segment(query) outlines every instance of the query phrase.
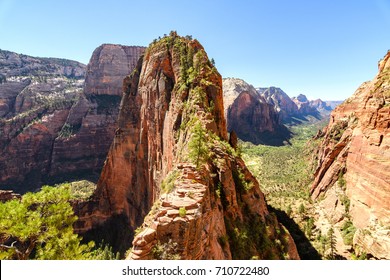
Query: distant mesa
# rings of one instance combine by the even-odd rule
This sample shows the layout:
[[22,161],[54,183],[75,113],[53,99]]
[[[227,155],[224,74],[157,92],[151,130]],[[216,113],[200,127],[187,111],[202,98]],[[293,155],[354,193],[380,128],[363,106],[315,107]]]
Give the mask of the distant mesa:
[[130,73],[135,67],[139,58],[144,51],[146,47],[134,46],[127,46],[112,44],[103,44],[94,51],[87,67],[87,74],[85,80],[85,94],[90,95],[113,95],[122,96],[122,85],[124,77]]

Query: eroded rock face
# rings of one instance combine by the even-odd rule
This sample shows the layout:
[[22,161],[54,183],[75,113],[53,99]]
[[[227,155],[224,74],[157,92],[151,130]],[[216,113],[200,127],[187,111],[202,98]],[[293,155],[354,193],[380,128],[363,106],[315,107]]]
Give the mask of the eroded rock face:
[[223,87],[225,114],[227,122],[227,128],[229,132],[235,131],[240,139],[244,141],[249,141],[256,144],[282,145],[289,137],[288,130],[281,123],[280,118],[280,114],[276,112],[273,105],[268,103],[263,96],[258,93],[254,87],[239,79],[231,78],[223,79]]
[[135,67],[139,58],[144,51],[146,47],[132,46],[127,46],[108,44],[103,44],[94,51],[87,68],[87,74],[85,82],[85,93],[88,95],[113,95],[122,96],[122,87],[121,87],[124,77],[129,74]]
[[[269,212],[258,183],[229,144],[223,107],[221,76],[209,61],[203,48],[198,41],[172,35],[151,44],[132,75],[125,78],[123,85],[123,95],[116,133],[91,204],[78,206],[79,215],[78,230],[82,232],[110,227],[111,235],[124,236],[118,232],[122,229],[131,229],[131,234],[121,240],[115,240],[118,247],[132,240],[133,250],[126,258],[133,259],[171,258],[192,259],[222,259],[259,257],[264,258],[299,258],[291,237]],[[284,247],[269,244],[277,244],[277,238]],[[133,240],[134,229],[140,227]],[[113,224],[112,219],[123,222]]]
[[[390,259],[389,251],[384,249],[389,247],[390,203],[390,139],[389,135],[390,129],[390,53],[380,62],[378,75],[370,82],[363,83],[353,96],[340,105],[332,112],[330,123],[324,132],[324,136],[318,154],[318,165],[315,175],[315,179],[311,189],[313,198],[318,198],[320,194],[329,192],[336,188],[343,189],[343,194],[347,196],[349,205],[345,210],[358,230],[355,234],[354,246],[362,248],[367,253],[377,258]],[[343,199],[339,197],[339,203]]]
[[[36,58],[5,51],[0,51],[0,161],[0,186],[7,189],[13,189],[22,193],[33,190],[42,185],[80,178],[97,179],[102,167],[114,134],[119,107],[123,78],[131,72],[135,61],[141,54],[143,47],[127,47],[116,45],[103,45],[92,56],[86,76],[87,81],[84,88],[84,81],[86,66],[77,62],[53,58]],[[109,67],[110,75],[106,76],[107,56],[112,63]],[[123,54],[129,54],[128,59],[124,58]],[[93,92],[86,92],[89,88]],[[97,54],[103,54],[102,58]]]

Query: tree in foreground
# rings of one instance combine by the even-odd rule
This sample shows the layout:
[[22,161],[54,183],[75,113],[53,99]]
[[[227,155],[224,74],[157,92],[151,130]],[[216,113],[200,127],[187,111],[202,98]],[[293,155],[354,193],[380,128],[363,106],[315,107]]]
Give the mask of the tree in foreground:
[[93,242],[86,244],[81,244],[81,238],[73,232],[73,224],[77,219],[69,202],[70,198],[70,193],[68,189],[62,188],[57,188],[44,186],[40,192],[34,193],[28,193],[23,196],[21,200],[11,200],[4,203],[0,203],[0,259],[19,259],[23,260],[28,259],[88,259],[92,257],[91,253],[94,246]]

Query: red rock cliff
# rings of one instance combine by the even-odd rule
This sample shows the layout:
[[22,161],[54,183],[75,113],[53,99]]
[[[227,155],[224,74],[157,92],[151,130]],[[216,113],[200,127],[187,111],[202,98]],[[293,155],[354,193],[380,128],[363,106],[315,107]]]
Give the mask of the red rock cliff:
[[50,58],[36,58],[0,50],[0,187],[15,189],[23,193],[37,188],[44,184],[51,184],[79,178],[98,178],[112,140],[114,136],[121,98],[123,78],[131,72],[145,48],[104,44],[94,52],[88,65],[84,90],[85,65],[73,61]]
[[[258,183],[229,144],[224,115],[222,96],[222,79],[214,66],[210,63],[204,50],[198,41],[172,35],[151,44],[134,72],[124,80],[122,101],[117,130],[91,204],[80,208],[79,232],[109,225],[111,233],[124,238],[115,242],[122,244],[132,240],[133,249],[127,257],[131,259],[173,258],[190,259],[216,259],[249,258],[256,256],[260,258],[299,258],[293,241],[286,231],[269,212]],[[130,229],[131,233],[125,236],[118,233],[123,228]],[[132,233],[138,227],[134,238]]]
[[[317,198],[324,192],[326,200],[329,192],[338,194],[336,200],[333,205],[344,203],[345,216],[349,215],[354,225],[358,228],[354,237],[354,247],[360,249],[377,258],[390,258],[390,232],[389,228],[390,222],[390,51],[379,64],[379,72],[373,80],[362,84],[353,96],[340,105],[332,112],[330,122],[326,129],[318,154],[318,165],[315,175],[315,179],[311,189],[313,198]],[[335,209],[327,209],[330,215],[335,214]]]
[[103,165],[116,129],[120,103],[122,92],[122,82],[124,77],[129,74],[135,67],[137,61],[145,49],[144,47],[127,46],[108,44],[104,44],[97,48],[93,53],[87,68],[84,89],[84,93],[78,101],[71,109],[65,123],[71,129],[71,135],[68,137],[61,137],[57,138],[53,146],[50,173],[50,177],[60,180],[68,180],[71,176],[84,178],[95,174],[99,174]]

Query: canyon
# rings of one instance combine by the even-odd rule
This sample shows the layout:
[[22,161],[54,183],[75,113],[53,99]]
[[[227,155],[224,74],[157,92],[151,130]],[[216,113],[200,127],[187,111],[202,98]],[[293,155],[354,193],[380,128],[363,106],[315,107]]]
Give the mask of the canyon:
[[[378,73],[373,80],[362,84],[352,96],[342,103],[308,99],[304,94],[291,98],[278,87],[255,87],[238,78],[222,78],[201,44],[190,36],[182,37],[173,32],[168,36],[153,41],[148,48],[143,47],[103,44],[94,51],[88,65],[65,59],[33,57],[0,50],[0,190],[1,202],[21,198],[20,193],[37,190],[43,185],[83,179],[97,182],[97,187],[90,199],[71,201],[78,218],[74,230],[87,240],[106,241],[126,259],[299,259],[297,233],[290,235],[283,222],[293,217],[307,227],[313,221],[315,234],[310,228],[307,242],[322,238],[326,229],[334,228],[341,257],[362,256],[374,259],[390,259],[390,199],[389,133],[390,123],[390,52],[378,63]],[[271,157],[265,145],[292,148],[284,158],[292,162],[296,143],[295,137],[300,125],[329,119],[329,124],[314,137],[300,153],[307,153],[288,172],[300,171],[306,178],[289,175],[295,181],[290,184],[283,178],[280,182],[270,177],[265,181],[274,185],[265,187],[261,179],[266,168],[254,166]],[[242,145],[252,151],[249,163],[242,160]],[[314,164],[313,177],[303,172],[311,160]],[[305,258],[319,254],[311,247],[305,254]],[[287,200],[279,194],[269,198],[280,189],[290,196]],[[298,201],[303,207],[301,211],[293,201]],[[324,248],[321,257],[330,257]],[[342,240],[347,232],[351,241]],[[257,152],[263,159],[255,158]],[[310,189],[310,197],[304,196]],[[290,185],[296,187],[286,191]]]

